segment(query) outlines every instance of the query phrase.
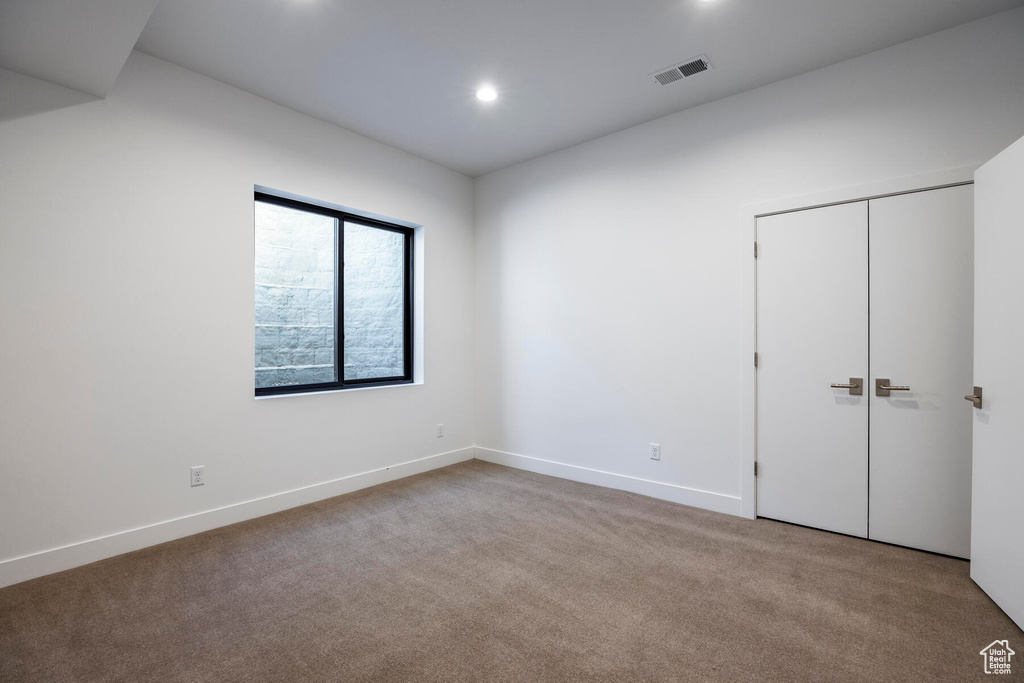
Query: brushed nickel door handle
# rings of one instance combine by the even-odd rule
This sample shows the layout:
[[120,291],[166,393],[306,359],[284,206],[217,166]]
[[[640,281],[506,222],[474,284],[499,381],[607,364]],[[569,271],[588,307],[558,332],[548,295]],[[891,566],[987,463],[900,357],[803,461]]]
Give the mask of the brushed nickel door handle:
[[863,395],[863,379],[851,377],[849,383],[834,383],[830,384],[830,388],[849,389],[849,395]]
[[972,389],[974,389],[974,393],[969,395],[965,395],[963,399],[971,401],[974,407],[980,409],[982,408],[982,396],[983,392],[981,387],[976,386]]
[[890,380],[886,378],[876,378],[875,386],[876,392],[876,396],[883,397],[888,397],[891,391],[911,391],[911,386],[890,386]]

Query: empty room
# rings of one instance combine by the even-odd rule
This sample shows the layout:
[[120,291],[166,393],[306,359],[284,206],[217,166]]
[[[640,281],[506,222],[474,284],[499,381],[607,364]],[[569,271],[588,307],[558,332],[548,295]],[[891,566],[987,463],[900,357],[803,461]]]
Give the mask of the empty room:
[[1023,229],[1015,204],[1024,186],[1024,0],[0,0],[0,682],[463,681],[961,681],[1024,678],[1024,324]]

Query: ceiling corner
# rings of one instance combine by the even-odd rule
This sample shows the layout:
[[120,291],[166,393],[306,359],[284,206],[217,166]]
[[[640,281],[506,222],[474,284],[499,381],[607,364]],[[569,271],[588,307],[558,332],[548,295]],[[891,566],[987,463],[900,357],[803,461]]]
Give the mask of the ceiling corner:
[[159,0],[33,0],[29,2],[0,2],[0,67],[101,98],[107,96]]

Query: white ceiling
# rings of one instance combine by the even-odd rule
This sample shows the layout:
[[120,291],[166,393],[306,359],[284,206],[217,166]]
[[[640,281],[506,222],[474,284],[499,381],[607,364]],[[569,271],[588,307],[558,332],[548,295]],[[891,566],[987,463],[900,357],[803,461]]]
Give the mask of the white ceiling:
[[[599,0],[161,0],[138,41],[137,49],[474,176],[685,109],[1021,5],[1021,0]],[[665,86],[653,85],[648,73],[703,53],[708,55],[715,70]],[[484,106],[474,98],[475,86],[488,79],[502,93],[498,102]]]
[[[144,29],[140,29],[155,0],[0,0],[0,63],[3,67],[103,96],[137,36],[137,49],[473,176],[692,107],[1021,5],[1024,0],[595,0],[159,0]],[[649,73],[705,53],[715,70],[665,86],[654,85]],[[475,100],[474,89],[486,79],[500,90],[500,100],[487,106]]]
[[106,97],[125,63],[158,0],[0,0],[0,67],[102,98]]

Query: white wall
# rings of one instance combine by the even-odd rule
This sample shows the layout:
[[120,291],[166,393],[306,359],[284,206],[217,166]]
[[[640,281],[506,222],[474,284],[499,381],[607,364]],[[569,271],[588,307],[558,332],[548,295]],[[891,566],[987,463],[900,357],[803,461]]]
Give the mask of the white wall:
[[[744,205],[981,163],[1024,133],[1024,9],[1018,9],[681,113],[477,179],[477,456],[731,512],[740,513],[741,369],[751,360],[741,353],[741,270],[751,256],[741,221]],[[648,443],[662,443],[662,461],[648,459]]]
[[[0,401],[0,585],[103,556],[472,456],[473,184],[462,175],[139,53],[133,53],[107,100],[87,102],[62,97],[49,85],[3,71],[0,86],[20,99],[0,117],[0,357],[3,361]],[[425,269],[425,382],[420,385],[254,400],[253,184],[270,187],[423,225]],[[197,517],[191,515],[452,451],[448,456]],[[175,522],[55,552],[46,551],[170,520]],[[189,466],[206,465],[206,486],[188,487]],[[435,423],[446,425],[444,439],[435,438]]]

